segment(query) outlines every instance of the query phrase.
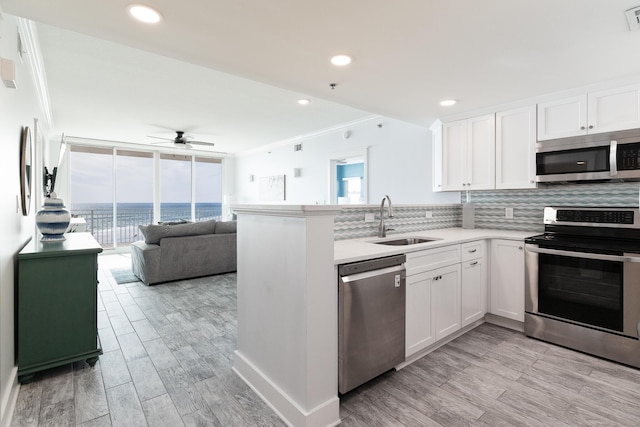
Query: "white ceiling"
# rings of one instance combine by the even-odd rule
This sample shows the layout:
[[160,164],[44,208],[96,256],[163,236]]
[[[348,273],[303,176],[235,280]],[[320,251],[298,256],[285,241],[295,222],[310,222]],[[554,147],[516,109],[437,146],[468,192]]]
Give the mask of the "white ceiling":
[[[164,14],[164,21],[155,27],[134,22],[125,11],[128,0],[81,1],[73,0],[0,0],[4,12],[48,24],[38,26],[51,97],[55,130],[73,136],[141,143],[151,142],[149,134],[171,136],[170,129],[187,130],[200,139],[215,141],[217,150],[236,153],[378,114],[426,126],[441,117],[589,84],[640,75],[640,31],[629,32],[624,11],[640,4],[640,0],[397,0],[327,0],[314,2],[297,0],[191,0],[185,3],[169,0],[145,0]],[[348,68],[337,69],[329,64],[329,57],[337,53],[348,53],[355,59]],[[457,98],[458,105],[444,109],[437,103],[444,98]],[[313,101],[308,107],[299,107],[295,101],[303,96]],[[339,84],[333,91],[329,84]]]

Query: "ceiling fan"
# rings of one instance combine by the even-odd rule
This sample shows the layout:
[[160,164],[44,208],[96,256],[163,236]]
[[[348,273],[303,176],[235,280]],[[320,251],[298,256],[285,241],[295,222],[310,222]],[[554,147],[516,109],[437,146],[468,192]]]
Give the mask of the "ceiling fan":
[[176,131],[176,138],[167,138],[149,135],[149,138],[161,139],[167,142],[152,142],[152,144],[161,144],[169,142],[174,144],[174,146],[183,146],[190,149],[192,145],[214,146],[216,143],[195,140],[187,135],[186,136],[184,131]]

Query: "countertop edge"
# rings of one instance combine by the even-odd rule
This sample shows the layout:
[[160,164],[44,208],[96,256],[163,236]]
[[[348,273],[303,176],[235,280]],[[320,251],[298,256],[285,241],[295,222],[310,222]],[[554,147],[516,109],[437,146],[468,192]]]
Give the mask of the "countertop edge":
[[[476,229],[449,228],[445,229],[427,230],[415,232],[389,235],[385,238],[371,237],[334,241],[334,265],[342,264],[376,258],[431,249],[454,244],[459,244],[479,240],[499,239],[521,241],[528,237],[540,234],[540,231],[521,231],[490,229]],[[404,238],[407,237],[426,237],[438,239],[430,242],[406,246],[388,246],[372,243],[378,240],[391,240],[395,238]]]

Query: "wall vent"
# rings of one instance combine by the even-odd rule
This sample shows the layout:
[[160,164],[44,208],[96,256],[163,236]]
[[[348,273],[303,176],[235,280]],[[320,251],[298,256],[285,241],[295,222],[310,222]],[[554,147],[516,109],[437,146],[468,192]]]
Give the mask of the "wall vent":
[[640,29],[640,6],[633,8],[626,11],[626,15],[630,31],[635,31]]
[[302,151],[302,143],[297,143],[299,144],[294,144],[294,150],[295,152]]

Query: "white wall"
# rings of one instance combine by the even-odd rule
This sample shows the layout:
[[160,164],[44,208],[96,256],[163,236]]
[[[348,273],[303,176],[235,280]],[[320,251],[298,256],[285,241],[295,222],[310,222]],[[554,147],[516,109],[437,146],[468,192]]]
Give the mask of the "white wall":
[[[376,118],[359,124],[301,140],[303,147],[302,152],[293,152],[294,142],[271,149],[270,153],[264,152],[237,156],[235,163],[235,203],[258,203],[258,179],[265,176],[286,174],[286,203],[305,204],[329,204],[330,159],[355,149],[367,147],[369,156],[368,169],[369,203],[377,204],[386,193],[390,196],[394,204],[437,203],[459,203],[459,193],[432,193],[432,167],[431,134],[428,129],[389,118]],[[293,178],[293,168],[301,168],[301,177]],[[342,137],[347,129],[351,133],[348,139]],[[249,175],[254,175],[254,182],[249,182]]]
[[[34,118],[39,118],[39,123],[43,123],[40,105],[30,71],[29,55],[25,55],[24,62],[20,61],[17,54],[17,21],[15,17],[3,14],[0,18],[0,57],[13,60],[16,64],[17,89],[8,89],[0,82],[0,142],[2,146],[2,154],[0,158],[0,171],[2,178],[0,189],[0,366],[0,426],[9,425],[13,403],[17,391],[16,372],[14,353],[14,286],[16,278],[17,253],[35,232],[34,215],[37,208],[32,202],[30,215],[24,218],[16,201],[20,193],[19,166],[21,126],[28,126],[33,130]],[[36,147],[34,139],[34,159],[42,153],[42,147]],[[35,184],[31,191],[36,191]]]

